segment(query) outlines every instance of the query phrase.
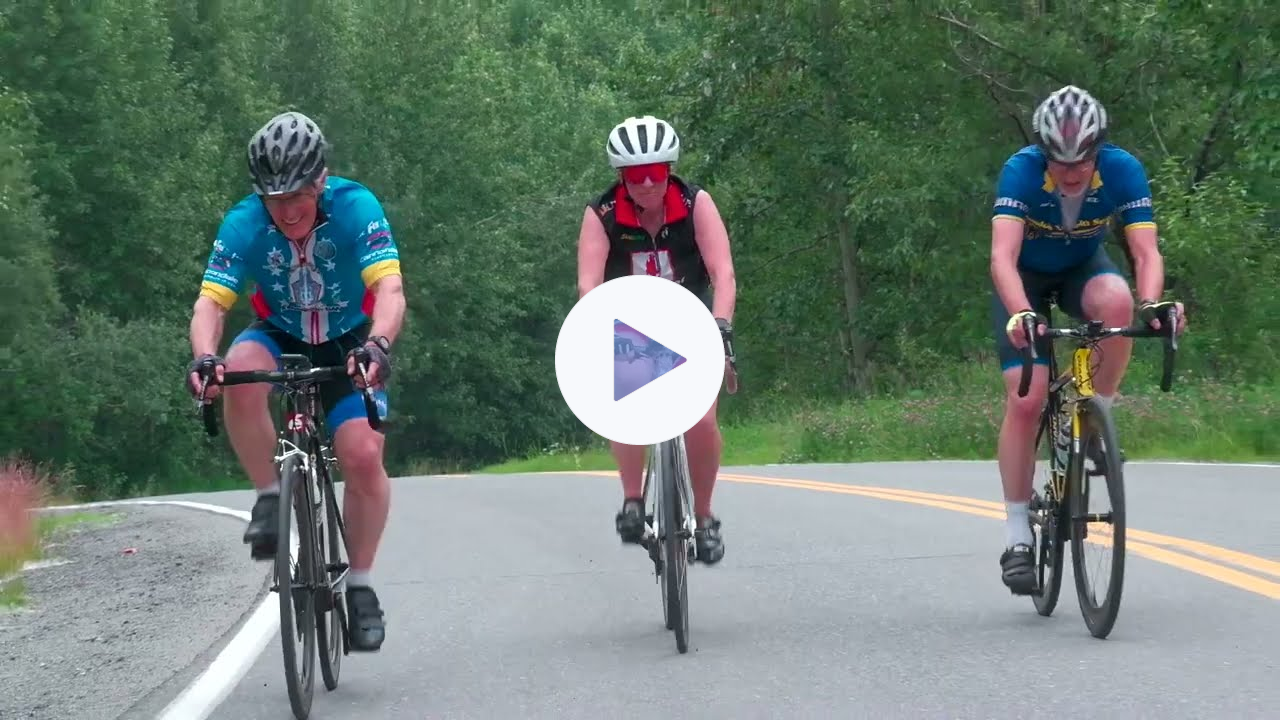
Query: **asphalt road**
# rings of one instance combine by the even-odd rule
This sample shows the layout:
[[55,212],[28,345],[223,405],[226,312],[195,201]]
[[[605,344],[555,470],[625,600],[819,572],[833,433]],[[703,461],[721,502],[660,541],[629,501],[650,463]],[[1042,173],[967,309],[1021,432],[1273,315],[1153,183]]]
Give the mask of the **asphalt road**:
[[[1068,560],[1061,599],[1052,618],[1038,617],[1029,598],[1012,597],[999,581],[998,556],[1004,539],[998,481],[992,463],[905,463],[727,468],[714,498],[726,537],[726,557],[717,567],[693,566],[690,576],[691,651],[682,657],[662,623],[660,593],[643,550],[619,545],[612,528],[620,487],[609,473],[396,479],[391,518],[374,576],[388,616],[388,638],[380,654],[344,657],[340,687],[329,694],[318,681],[312,718],[568,718],[635,717],[777,718],[784,717],[1000,718],[1045,717],[1057,712],[1108,718],[1280,717],[1280,526],[1270,509],[1280,506],[1280,467],[1187,466],[1131,463],[1127,467],[1129,550],[1122,609],[1109,639],[1091,638],[1078,611]],[[275,720],[291,717],[276,639],[211,717],[229,720]],[[248,509],[248,493],[221,493],[190,498]]]
[[56,532],[43,554],[51,566],[25,574],[26,607],[16,611],[0,611],[0,718],[7,720],[101,720],[108,719],[149,720],[209,663],[208,650],[238,626],[243,616],[267,590],[266,578],[240,550],[243,520],[176,507],[125,505],[91,511],[110,520],[69,525]]

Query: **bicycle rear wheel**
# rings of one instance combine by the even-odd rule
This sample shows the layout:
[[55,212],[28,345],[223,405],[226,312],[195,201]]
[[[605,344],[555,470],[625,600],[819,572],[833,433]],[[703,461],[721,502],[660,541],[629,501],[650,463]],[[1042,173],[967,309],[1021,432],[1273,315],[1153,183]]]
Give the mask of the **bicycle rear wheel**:
[[[303,471],[301,457],[290,454],[283,460],[280,476],[279,520],[276,559],[276,588],[279,596],[280,616],[280,635],[283,654],[286,686],[294,715],[299,720],[307,720],[311,706],[314,688],[314,665],[316,657],[316,616],[313,590],[315,558],[313,509],[307,495],[308,479]],[[298,561],[294,564],[291,557],[292,513],[297,513]],[[301,644],[302,656],[297,655]]]
[[1068,529],[1066,507],[1062,490],[1065,483],[1058,479],[1065,476],[1066,468],[1058,465],[1054,448],[1055,428],[1052,420],[1056,415],[1056,402],[1051,398],[1045,408],[1036,442],[1038,454],[1043,454],[1046,471],[1042,493],[1033,491],[1030,506],[1030,515],[1036,562],[1036,587],[1032,594],[1033,605],[1041,616],[1049,617],[1056,607],[1061,590],[1064,547]]
[[336,495],[327,464],[320,456],[317,461],[320,496],[323,500],[325,521],[317,524],[321,557],[317,565],[318,577],[326,579],[317,582],[317,597],[316,631],[321,673],[326,690],[331,691],[337,687],[340,674],[342,656],[349,653],[345,593],[336,588],[346,576],[347,565],[344,559],[345,535],[336,501]]
[[689,631],[688,622],[687,578],[688,559],[687,540],[688,531],[685,527],[680,483],[686,483],[679,455],[682,443],[681,437],[659,444],[662,488],[662,501],[658,510],[663,515],[661,523],[664,538],[666,594],[668,622],[675,634],[677,649],[682,654],[687,652]]
[[[1070,511],[1072,520],[1071,545],[1076,589],[1082,616],[1092,636],[1102,639],[1109,635],[1117,617],[1122,596],[1125,553],[1125,503],[1122,465],[1114,419],[1109,409],[1092,400],[1081,404],[1079,450],[1072,459],[1073,470],[1070,494]],[[1112,561],[1109,573],[1090,568],[1085,558],[1085,541],[1092,536],[1096,544],[1108,546],[1102,556]],[[1100,603],[1088,581],[1101,579],[1105,574],[1109,585]],[[1110,512],[1093,512],[1089,506],[1090,497],[1105,497],[1110,503]],[[1086,467],[1086,460],[1094,462],[1094,471]]]

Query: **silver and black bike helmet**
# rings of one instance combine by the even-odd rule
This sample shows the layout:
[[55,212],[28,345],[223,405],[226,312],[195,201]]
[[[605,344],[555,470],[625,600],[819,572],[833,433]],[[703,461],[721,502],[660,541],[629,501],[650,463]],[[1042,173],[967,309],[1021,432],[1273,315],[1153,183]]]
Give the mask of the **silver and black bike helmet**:
[[1049,95],[1034,112],[1032,123],[1038,144],[1050,159],[1066,163],[1074,163],[1092,156],[1107,138],[1107,113],[1101,104],[1087,92],[1075,86],[1068,85]]
[[256,132],[248,144],[247,160],[254,191],[257,195],[272,196],[293,192],[315,181],[325,169],[327,144],[320,129],[310,118],[295,110],[278,114]]

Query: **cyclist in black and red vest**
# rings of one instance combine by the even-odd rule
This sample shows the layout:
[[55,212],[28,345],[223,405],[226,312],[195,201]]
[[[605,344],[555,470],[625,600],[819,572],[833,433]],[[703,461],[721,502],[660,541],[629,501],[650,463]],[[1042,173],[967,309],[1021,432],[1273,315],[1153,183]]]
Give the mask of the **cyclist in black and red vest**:
[[[680,284],[700,298],[712,312],[726,340],[732,337],[731,323],[736,297],[736,286],[727,231],[712,198],[705,190],[671,173],[671,166],[679,158],[680,140],[674,129],[666,122],[649,115],[628,118],[611,130],[605,150],[610,163],[618,172],[618,179],[585,209],[579,240],[578,259],[579,297],[613,278],[636,274],[659,276]],[[697,559],[711,565],[724,556],[719,519],[711,512],[711,498],[720,462],[722,443],[714,402],[705,416],[685,434],[697,524],[696,539]],[[611,442],[622,480],[624,503],[616,519],[616,529],[624,543],[638,543],[643,536],[642,477],[646,447]]]

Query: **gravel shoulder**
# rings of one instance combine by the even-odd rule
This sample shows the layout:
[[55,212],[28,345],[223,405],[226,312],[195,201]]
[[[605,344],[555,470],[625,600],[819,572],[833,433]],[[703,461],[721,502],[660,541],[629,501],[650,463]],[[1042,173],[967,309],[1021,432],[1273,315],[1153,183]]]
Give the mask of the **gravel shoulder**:
[[88,522],[58,529],[44,555],[57,564],[25,572],[26,605],[19,609],[0,611],[0,717],[15,720],[109,720],[133,716],[144,708],[151,718],[194,677],[262,598],[268,586],[269,565],[251,561],[240,539],[244,523],[238,519],[179,507],[126,505],[77,511],[111,515],[110,522]]

